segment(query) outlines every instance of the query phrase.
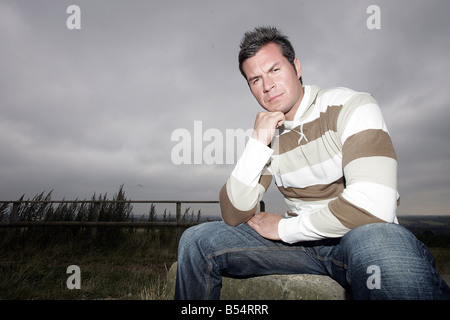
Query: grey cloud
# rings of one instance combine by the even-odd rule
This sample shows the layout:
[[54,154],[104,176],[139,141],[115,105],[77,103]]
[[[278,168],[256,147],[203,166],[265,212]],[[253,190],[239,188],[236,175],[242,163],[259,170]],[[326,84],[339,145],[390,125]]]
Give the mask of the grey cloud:
[[[88,198],[93,192],[113,194],[124,182],[126,191],[134,199],[180,198],[187,199],[217,199],[218,192],[232,170],[232,165],[174,165],[169,157],[175,142],[170,140],[171,133],[178,128],[192,129],[194,120],[202,120],[204,129],[252,128],[255,113],[260,111],[237,67],[238,44],[243,33],[257,25],[276,25],[291,38],[302,65],[305,82],[325,87],[344,86],[373,93],[381,105],[399,156],[399,186],[402,197],[401,213],[416,212],[418,202],[427,203],[434,213],[447,213],[448,197],[442,193],[450,184],[448,172],[448,108],[449,94],[446,85],[450,67],[447,56],[450,45],[447,34],[450,5],[445,1],[378,1],[381,11],[381,30],[368,30],[366,25],[368,1],[250,1],[238,2],[212,1],[177,1],[173,2],[143,1],[76,1],[81,8],[82,30],[70,31],[66,27],[68,1],[0,1],[0,39],[2,43],[0,54],[0,88],[2,115],[0,122],[0,198],[8,200],[53,189],[55,198]],[[266,198],[276,212],[285,210],[274,187]]]

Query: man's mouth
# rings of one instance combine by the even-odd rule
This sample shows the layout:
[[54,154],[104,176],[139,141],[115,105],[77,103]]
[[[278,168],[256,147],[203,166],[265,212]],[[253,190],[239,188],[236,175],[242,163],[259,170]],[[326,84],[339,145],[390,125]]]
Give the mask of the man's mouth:
[[270,103],[274,102],[284,94],[279,94],[277,95],[276,95],[272,97],[269,98],[268,102]]

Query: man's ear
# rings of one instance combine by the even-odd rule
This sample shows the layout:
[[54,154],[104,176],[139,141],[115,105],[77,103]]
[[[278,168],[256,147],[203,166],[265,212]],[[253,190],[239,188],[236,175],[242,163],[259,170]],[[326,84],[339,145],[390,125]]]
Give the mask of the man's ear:
[[300,62],[297,57],[296,59],[295,57],[294,62],[294,64],[299,80],[302,76],[302,70]]

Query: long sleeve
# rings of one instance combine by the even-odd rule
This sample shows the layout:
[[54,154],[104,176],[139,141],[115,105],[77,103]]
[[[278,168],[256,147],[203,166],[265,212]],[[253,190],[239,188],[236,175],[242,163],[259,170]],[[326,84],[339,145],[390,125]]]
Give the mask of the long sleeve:
[[273,150],[255,139],[250,138],[245,148],[243,153],[232,172],[230,177],[220,191],[219,196],[221,210],[223,219],[227,224],[235,226],[240,224],[246,221],[254,214],[257,209],[258,204],[271,182],[272,177],[268,168]]

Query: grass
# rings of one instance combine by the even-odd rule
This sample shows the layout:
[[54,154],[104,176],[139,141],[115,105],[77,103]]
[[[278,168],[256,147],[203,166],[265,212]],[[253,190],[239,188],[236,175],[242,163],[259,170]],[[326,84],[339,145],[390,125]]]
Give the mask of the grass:
[[[77,232],[75,237],[69,233],[64,233],[68,236],[46,237],[49,228],[36,228],[36,232],[19,234],[11,240],[0,243],[0,300],[95,300],[99,299],[110,300],[171,300],[173,295],[167,291],[167,271],[177,258],[177,237],[174,228],[138,229],[131,232],[128,228],[116,229],[114,233],[98,233],[96,238],[81,236]],[[436,261],[436,265],[440,274],[450,275],[450,250],[448,242],[430,248]],[[66,269],[71,265],[78,265],[81,271],[81,289],[67,289],[66,282],[69,276]],[[441,243],[438,235],[427,238],[430,243]],[[0,235],[6,236],[6,232]]]
[[434,247],[430,247],[432,248],[429,248],[435,260],[436,266],[437,271],[442,275],[450,275],[450,248]]
[[[171,234],[176,229],[170,229],[156,237],[152,234],[144,231],[129,233],[124,231],[119,242],[106,244],[101,239],[75,240],[62,242],[52,241],[39,241],[24,239],[17,239],[0,247],[0,299],[36,299],[40,300],[71,299],[115,299],[152,300],[171,299],[167,291],[167,272],[172,263],[176,261],[177,246],[176,237]],[[81,289],[67,289],[66,281],[71,274],[66,273],[69,265],[78,265],[81,272]]]
[[[177,258],[177,236],[175,228],[149,228],[145,229],[127,228],[97,228],[96,236],[92,237],[91,228],[61,227],[33,227],[29,228],[0,229],[0,300],[23,300],[27,299],[48,300],[62,299],[67,300],[116,299],[151,300],[172,299],[172,294],[167,293],[167,271]],[[0,222],[17,221],[93,221],[94,217],[99,221],[133,221],[133,207],[130,203],[106,201],[106,195],[93,196],[91,202],[61,203],[56,207],[51,204],[51,192],[46,194],[42,192],[29,201],[24,201],[15,211],[12,203],[0,204]],[[67,273],[67,268],[72,265],[79,266],[81,273],[81,289],[68,289],[67,282],[72,273]],[[187,208],[181,221],[200,220],[200,209],[197,214]],[[123,184],[112,200],[127,201]],[[147,221],[157,221],[155,207],[152,203]],[[164,210],[163,221],[171,221],[171,215]]]

